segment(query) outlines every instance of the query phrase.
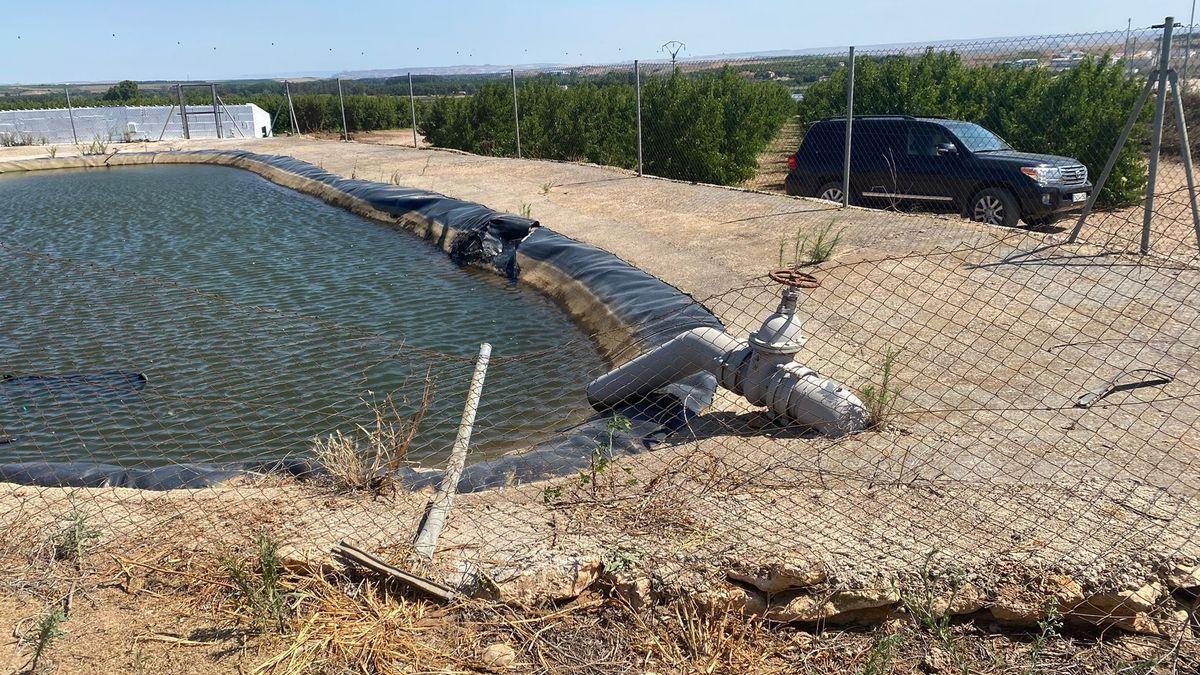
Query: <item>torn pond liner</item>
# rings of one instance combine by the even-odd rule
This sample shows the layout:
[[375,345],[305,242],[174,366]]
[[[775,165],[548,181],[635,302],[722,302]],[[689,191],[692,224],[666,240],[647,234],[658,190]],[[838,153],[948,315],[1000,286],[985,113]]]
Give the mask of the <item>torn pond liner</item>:
[[[124,153],[108,158],[54,158],[0,163],[0,173],[49,169],[172,163],[218,164],[246,169],[270,180],[371,218],[399,225],[441,248],[458,264],[488,268],[512,280],[530,285],[560,305],[597,340],[603,357],[619,365],[683,332],[700,328],[724,329],[710,312],[683,292],[605,251],[540,227],[535,220],[497,212],[481,205],[426,191],[336,176],[310,164],[289,157],[267,156],[239,151],[196,151],[163,153]],[[642,453],[711,404],[717,381],[711,373],[697,371],[673,380],[640,397],[635,405],[622,404],[525,451],[471,464],[462,472],[460,491],[474,491],[573,473],[588,466],[595,447],[609,445],[609,422],[615,414],[630,419],[630,428],[612,435],[613,455]],[[0,480],[38,486],[121,487],[157,490],[206,487],[250,474],[284,473],[304,478],[322,471],[313,461],[264,459],[221,464],[181,463],[163,467],[138,469],[97,462],[24,462],[0,464]],[[63,373],[37,380],[18,379],[14,386],[52,388],[58,397],[95,395],[96,378],[118,381],[118,397],[125,402],[143,386],[154,387],[154,382],[131,383],[136,373]],[[396,476],[404,487],[414,489],[436,485],[442,476],[439,469],[402,468]]]

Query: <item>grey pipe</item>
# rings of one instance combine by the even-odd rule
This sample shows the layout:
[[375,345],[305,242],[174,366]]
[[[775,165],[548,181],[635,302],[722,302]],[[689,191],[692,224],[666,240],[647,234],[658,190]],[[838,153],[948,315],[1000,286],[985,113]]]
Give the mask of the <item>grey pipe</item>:
[[745,397],[751,404],[767,407],[776,415],[815,429],[828,436],[839,436],[865,429],[868,421],[865,407],[855,395],[840,384],[795,361],[794,357],[804,343],[795,314],[795,295],[786,293],[780,307],[749,340],[739,340],[716,328],[696,328],[685,332],[647,353],[592,381],[587,388],[588,398],[594,407],[605,408],[636,400],[672,383],[701,372],[711,373],[723,387]]
[[717,328],[697,328],[682,333],[655,349],[596,379],[587,386],[587,394],[590,402],[597,407],[611,406],[643,396],[700,372],[708,372],[715,375],[720,372],[722,357],[747,345]]

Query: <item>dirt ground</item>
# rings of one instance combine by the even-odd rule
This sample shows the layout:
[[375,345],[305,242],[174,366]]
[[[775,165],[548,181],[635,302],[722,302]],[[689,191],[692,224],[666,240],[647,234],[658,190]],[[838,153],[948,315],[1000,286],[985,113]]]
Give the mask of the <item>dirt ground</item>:
[[[974,617],[960,646],[970,652],[1002,623],[1035,633],[1056,614],[1146,636],[1145,658],[1104,651],[1114,646],[1085,631],[1083,650],[1110,668],[1152,660],[1149,670],[1176,667],[1196,646],[1191,569],[1200,562],[1196,323],[1200,277],[1192,229],[1173,170],[1154,222],[1154,256],[1135,256],[1141,217],[1132,212],[1097,214],[1077,245],[1064,245],[1062,231],[1001,230],[946,217],[851,209],[774,194],[644,178],[606,167],[495,158],[404,147],[400,136],[396,145],[301,138],[152,144],[144,149],[237,148],[296,157],[342,175],[428,189],[516,213],[526,209],[548,227],[613,252],[702,300],[737,335],[752,330],[774,307],[779,291],[762,273],[796,259],[823,232],[840,237],[831,259],[805,267],[823,282],[802,301],[808,343],[799,359],[860,392],[880,384],[882,364],[891,359],[895,408],[883,429],[834,441],[777,425],[728,394],[660,449],[619,462],[630,478],[591,491],[572,478],[459,498],[443,559],[473,562],[495,578],[503,600],[553,606],[606,582],[632,604],[692,596],[812,630],[837,621],[915,621],[921,641],[945,633],[918,620],[910,599],[948,580],[976,599],[942,613]],[[43,570],[27,542],[44,542],[76,508],[103,533],[93,557],[116,548],[149,549],[164,527],[212,558],[227,547],[245,549],[260,530],[287,545],[293,558],[327,560],[330,545],[345,536],[384,554],[401,552],[419,520],[425,497],[351,498],[293,485],[152,494],[118,490],[48,490],[2,486],[0,524],[10,532],[30,532],[11,554]],[[0,614],[20,630],[65,592],[18,581],[8,584]],[[1160,371],[1169,383],[1118,391],[1085,409],[1078,400],[1108,383],[1142,379],[1139,368]],[[1054,642],[1059,664],[1086,670],[1074,639]],[[97,607],[116,607],[125,596],[96,590]],[[0,158],[31,157],[44,148],[0,149]],[[188,555],[169,553],[164,569],[186,568]],[[53,651],[50,658],[69,672],[77,657]],[[865,656],[882,636],[872,632],[857,647]],[[109,639],[101,632],[71,644],[99,646]],[[206,647],[154,642],[169,653]],[[13,641],[14,658],[28,658],[28,645]],[[139,642],[125,633],[123,654]]]
[[759,154],[756,175],[741,186],[748,189],[785,194],[784,180],[788,172],[787,157],[797,151],[803,138],[798,118],[794,118],[782,128],[769,145]]
[[[412,128],[396,129],[359,132],[354,133],[352,139],[355,142],[391,146],[407,147],[412,148],[414,139]],[[341,140],[342,136],[338,133],[327,132],[312,135],[312,137],[327,140]],[[421,148],[430,147],[423,136],[419,132],[416,137],[416,147]]]

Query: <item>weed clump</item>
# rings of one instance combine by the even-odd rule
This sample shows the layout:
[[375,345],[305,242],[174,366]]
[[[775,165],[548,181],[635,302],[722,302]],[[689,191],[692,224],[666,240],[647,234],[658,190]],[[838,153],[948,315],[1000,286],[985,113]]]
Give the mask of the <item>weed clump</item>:
[[[599,497],[598,490],[603,478],[607,477],[608,486],[611,491],[616,488],[616,480],[612,473],[607,473],[612,461],[615,440],[617,433],[628,431],[632,428],[632,421],[620,415],[614,415],[608,422],[606,426],[607,437],[605,442],[594,447],[590,456],[589,467],[579,473],[579,487],[590,487],[593,498]],[[630,479],[629,485],[636,484],[636,479]],[[628,473],[630,469],[623,468]]]
[[[796,269],[822,263],[832,258],[842,239],[844,228],[834,230],[837,220],[831,220],[816,230],[811,241],[809,234],[803,232],[803,227],[798,229],[794,239],[783,237],[780,241],[778,260],[778,266]],[[785,258],[789,242],[791,243],[791,257],[790,262]]]
[[22,638],[22,642],[33,647],[34,652],[26,672],[36,673],[46,651],[54,641],[66,635],[62,627],[67,618],[65,610],[60,607],[55,607],[39,619],[31,632]]
[[396,401],[390,394],[381,401],[367,402],[374,416],[374,423],[369,427],[358,425],[355,433],[344,433],[339,430],[325,437],[314,438],[311,452],[326,470],[336,488],[350,492],[369,492],[376,495],[382,494],[392,486],[390,477],[405,457],[428,410],[433,391],[432,381],[427,377],[417,410],[410,415],[402,414]]
[[901,390],[895,381],[896,360],[900,354],[899,350],[890,347],[885,352],[884,359],[879,371],[878,383],[874,382],[868,384],[861,390],[860,395],[867,412],[868,420],[868,428],[873,429],[885,428],[895,416]]
[[260,535],[257,541],[257,556],[255,561],[249,565],[243,559],[231,558],[224,560],[224,565],[234,589],[239,606],[250,615],[252,622],[262,629],[271,628],[283,633],[290,610],[290,594],[282,587],[283,567],[279,557],[277,544],[265,535]]
[[39,145],[46,145],[48,141],[44,136],[36,136],[29,132],[17,131],[12,132],[0,132],[0,147],[15,147]]
[[108,146],[108,142],[102,139],[97,134],[89,144],[79,146],[80,153],[86,156],[102,155],[107,154]]
[[76,507],[65,517],[66,525],[51,538],[54,560],[68,561],[78,564],[82,558],[87,548],[96,540],[100,538],[101,534],[99,530],[90,526],[86,515]]

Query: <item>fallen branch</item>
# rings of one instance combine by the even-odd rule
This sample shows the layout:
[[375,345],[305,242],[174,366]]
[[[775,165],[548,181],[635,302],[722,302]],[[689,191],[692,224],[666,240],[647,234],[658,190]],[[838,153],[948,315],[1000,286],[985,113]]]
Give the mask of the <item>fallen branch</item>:
[[449,602],[454,601],[458,595],[455,590],[450,587],[405,571],[390,564],[346,542],[341,542],[333,548],[333,553],[349,563],[355,564],[394,579],[427,595]]
[[163,642],[183,646],[200,646],[216,644],[216,641],[198,641],[170,634],[154,633],[136,636],[135,635],[134,642]]
[[174,570],[156,566],[146,563],[110,554],[112,558],[120,564],[126,564],[133,565],[165,574],[169,574],[182,576],[190,578],[194,580],[219,586],[230,589],[235,588],[232,584],[180,570]]

